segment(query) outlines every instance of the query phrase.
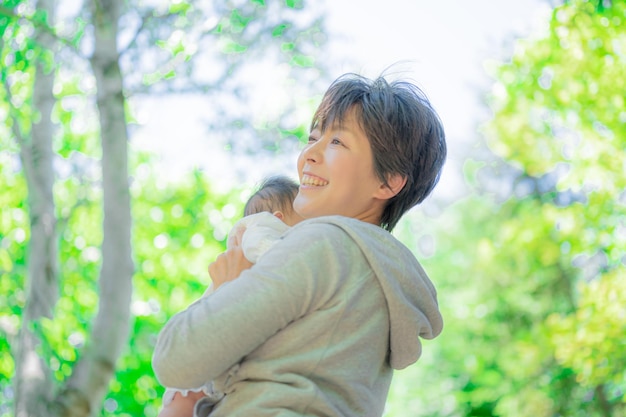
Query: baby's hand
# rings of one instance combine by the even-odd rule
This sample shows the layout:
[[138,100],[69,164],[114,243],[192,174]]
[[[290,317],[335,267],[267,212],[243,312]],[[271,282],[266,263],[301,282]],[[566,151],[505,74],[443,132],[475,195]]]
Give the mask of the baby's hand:
[[247,227],[243,222],[239,222],[229,234],[227,242],[227,247],[228,249],[232,248],[236,246],[241,246],[243,235]]
[[238,278],[242,271],[250,268],[253,264],[247,259],[246,259],[240,246],[235,245],[217,257],[215,261],[209,265],[208,270],[215,289],[224,283]]

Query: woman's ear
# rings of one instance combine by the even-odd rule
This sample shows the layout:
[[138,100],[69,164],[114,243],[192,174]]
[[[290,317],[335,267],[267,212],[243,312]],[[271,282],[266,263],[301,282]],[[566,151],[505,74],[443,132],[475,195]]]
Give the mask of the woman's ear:
[[389,174],[387,180],[387,184],[381,184],[376,197],[383,200],[387,200],[392,198],[396,195],[402,190],[405,185],[407,181],[407,177],[400,174]]

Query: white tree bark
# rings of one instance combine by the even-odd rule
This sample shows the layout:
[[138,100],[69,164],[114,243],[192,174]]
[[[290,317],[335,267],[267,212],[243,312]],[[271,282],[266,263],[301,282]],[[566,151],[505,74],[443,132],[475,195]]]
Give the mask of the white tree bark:
[[[38,351],[41,341],[35,329],[36,322],[43,317],[51,318],[58,296],[58,252],[55,207],[53,196],[54,177],[52,144],[53,128],[51,117],[54,101],[53,92],[54,73],[49,68],[45,70],[42,61],[37,62],[33,96],[34,118],[30,133],[14,131],[20,144],[20,156],[27,183],[30,224],[30,237],[28,251],[28,274],[26,278],[26,301],[22,316],[22,325],[19,332],[14,355],[16,368],[15,377],[15,405],[16,417],[46,415],[46,409],[52,395],[53,384],[50,370]],[[47,31],[37,30],[36,40],[43,48],[50,49],[54,44],[54,39]],[[38,7],[48,12],[48,24],[53,25],[54,6],[52,0],[39,0]]]
[[129,338],[130,308],[132,289],[132,277],[134,270],[131,254],[131,223],[130,194],[128,180],[128,135],[125,114],[125,101],[117,47],[118,23],[122,5],[122,0],[93,0],[91,3],[95,42],[91,63],[97,86],[97,102],[101,132],[102,152],[103,207],[104,211],[102,253],[102,265],[99,280],[99,307],[89,342],[79,361],[75,366],[65,392],[65,398],[59,397],[78,416],[88,409],[88,414],[94,416],[99,415],[103,399],[108,390],[108,384],[115,371],[115,364]]

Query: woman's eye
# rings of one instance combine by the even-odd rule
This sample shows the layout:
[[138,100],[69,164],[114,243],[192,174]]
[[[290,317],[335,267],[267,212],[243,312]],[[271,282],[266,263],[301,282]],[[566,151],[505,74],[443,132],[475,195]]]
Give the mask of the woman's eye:
[[332,144],[341,145],[342,145],[342,142],[337,138],[333,138],[331,141]]
[[315,128],[310,131],[308,139],[308,143],[311,144],[316,142],[320,139],[321,135],[321,132],[319,131],[320,130]]

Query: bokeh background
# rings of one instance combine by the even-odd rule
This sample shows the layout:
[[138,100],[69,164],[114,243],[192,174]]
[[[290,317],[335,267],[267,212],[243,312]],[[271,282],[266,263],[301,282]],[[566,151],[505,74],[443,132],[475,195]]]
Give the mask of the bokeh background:
[[551,1],[325,1],[99,1],[3,0],[0,14],[0,416],[157,416],[162,391],[151,370],[150,359],[156,335],[168,318],[201,295],[210,282],[205,268],[224,249],[226,233],[242,213],[243,202],[263,177],[277,172],[295,177],[295,158],[307,137],[309,120],[327,85],[344,72],[412,79],[427,93],[446,126],[449,154],[442,180],[430,199],[407,214],[393,233],[416,253],[437,286],[446,328],[440,337],[424,343],[424,356],[415,364],[395,374],[384,417],[498,416],[523,417],[618,417],[626,415],[626,1]]

